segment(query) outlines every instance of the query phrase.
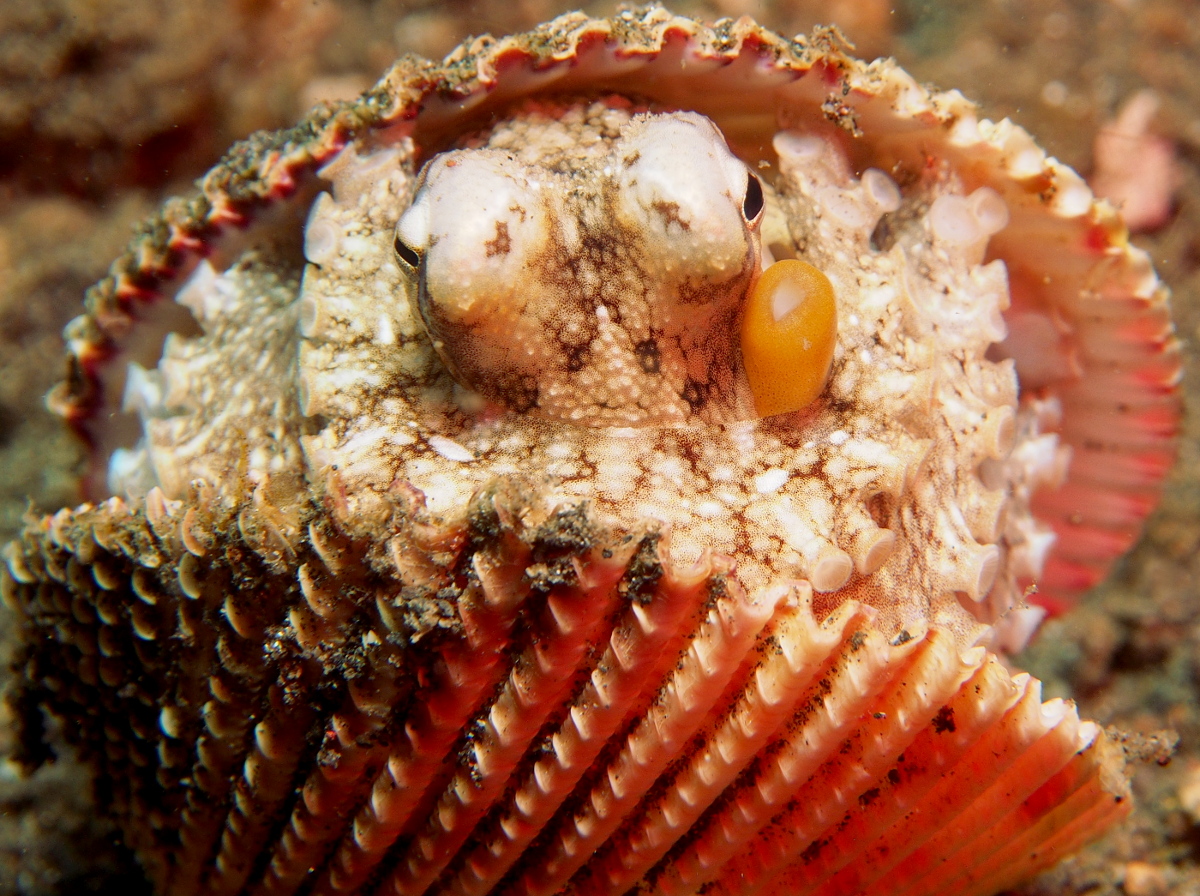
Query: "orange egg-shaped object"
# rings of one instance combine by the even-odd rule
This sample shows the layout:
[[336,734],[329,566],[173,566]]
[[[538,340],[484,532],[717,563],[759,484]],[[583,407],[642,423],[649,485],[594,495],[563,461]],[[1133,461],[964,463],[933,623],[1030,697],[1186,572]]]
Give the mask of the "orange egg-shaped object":
[[837,334],[836,302],[832,285],[823,272],[807,262],[791,259],[776,262],[766,269],[750,293],[744,311],[741,329],[741,343],[745,369],[758,415],[766,417],[797,411],[812,403],[824,389],[829,377]]

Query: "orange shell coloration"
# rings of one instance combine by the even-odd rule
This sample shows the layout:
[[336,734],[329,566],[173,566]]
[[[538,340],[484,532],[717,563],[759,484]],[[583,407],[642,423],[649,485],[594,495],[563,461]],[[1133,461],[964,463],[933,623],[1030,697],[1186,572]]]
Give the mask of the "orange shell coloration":
[[654,893],[993,893],[1051,864],[1129,810],[1121,751],[1061,699],[1042,704],[1037,680],[1009,672],[981,646],[964,651],[953,633],[933,627],[884,638],[872,609],[851,601],[818,623],[804,584],[750,600],[718,560],[681,570],[662,562],[658,533],[616,536],[593,529],[583,509],[565,509],[534,531],[522,530],[510,495],[477,497],[466,530],[433,526],[417,505],[384,543],[361,542],[316,521],[297,557],[298,574],[269,561],[271,537],[248,533],[211,552],[199,546],[230,522],[209,515],[204,496],[134,511],[119,500],[50,517],[11,551],[4,595],[43,638],[28,645],[21,670],[41,706],[72,720],[71,736],[104,780],[109,806],[160,893],[293,893],[621,894],[637,886]]
[[[117,498],[93,480],[94,502],[35,521],[7,551],[0,586],[24,629],[16,697],[26,762],[45,759],[40,712],[51,711],[94,772],[108,810],[160,894],[723,894],[994,894],[1055,863],[1130,810],[1121,750],[1067,701],[1041,701],[1039,682],[1007,670],[995,652],[1026,639],[1041,612],[1023,601],[1029,584],[1054,608],[1095,582],[1136,536],[1174,454],[1180,363],[1164,288],[1112,209],[1010,122],[985,122],[957,92],[931,94],[892,63],[852,60],[827,33],[791,42],[744,19],[707,26],[654,7],[599,20],[572,13],[521,36],[477,39],[438,63],[406,58],[359,100],[314,111],[300,126],[239,143],[188,198],[169,201],[88,295],[88,311],[68,328],[69,373],[49,402],[92,440],[99,470],[141,425],[146,447]],[[750,282],[761,257],[811,256],[838,279],[838,341],[829,384],[809,406],[757,421],[735,388],[714,418],[586,434],[463,394],[406,302],[393,246],[428,159],[510,119],[699,112],[745,169],[766,182],[766,218],[732,197],[752,246],[732,282]],[[607,461],[635,456],[654,501],[611,500],[600,469],[554,473],[562,454],[607,438]],[[939,265],[964,306],[952,322],[934,310],[918,271]],[[784,188],[802,158],[828,169],[811,208]],[[377,266],[363,294],[338,292],[346,245]],[[902,358],[887,389],[868,375],[888,339]],[[706,520],[723,512],[738,537],[706,537]],[[670,482],[690,475],[716,489],[678,495]],[[659,203],[663,229],[680,228],[680,207]],[[903,413],[851,427],[891,401]],[[505,255],[511,235],[497,226],[489,246]],[[163,300],[173,278],[192,274],[173,302]],[[986,338],[958,346],[959,324]],[[906,323],[865,311],[901,307]],[[644,374],[658,373],[659,354],[644,353]],[[222,272],[199,256],[234,257]],[[769,443],[773,465],[751,465]],[[737,332],[728,313],[713,329]]]

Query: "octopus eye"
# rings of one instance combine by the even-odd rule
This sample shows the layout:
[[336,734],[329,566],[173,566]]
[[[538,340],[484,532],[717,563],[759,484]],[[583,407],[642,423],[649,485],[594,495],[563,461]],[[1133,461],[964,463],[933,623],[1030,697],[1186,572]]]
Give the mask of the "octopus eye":
[[743,202],[743,213],[747,222],[753,222],[762,212],[765,204],[762,184],[758,177],[751,172],[747,172],[747,185],[746,192]]
[[401,263],[414,271],[419,267],[421,260],[421,254],[415,249],[404,241],[398,232],[394,241],[394,249],[397,256]]
[[813,402],[823,390],[829,378],[837,332],[835,296],[830,281],[820,270],[802,260],[782,260],[767,268],[751,292],[744,309],[741,332],[743,362],[757,413],[765,417],[797,411]]

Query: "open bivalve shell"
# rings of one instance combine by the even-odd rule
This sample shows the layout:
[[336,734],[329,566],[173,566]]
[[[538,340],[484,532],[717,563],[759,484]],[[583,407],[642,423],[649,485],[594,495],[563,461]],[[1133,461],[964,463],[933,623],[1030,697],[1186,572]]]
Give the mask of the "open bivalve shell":
[[1131,803],[1120,750],[1098,728],[997,658],[1029,638],[1042,614],[1096,581],[1136,536],[1174,453],[1180,364],[1163,287],[1113,211],[1013,124],[986,122],[958,93],[930,94],[890,61],[857,62],[828,33],[790,42],[744,19],[708,26],[652,8],[601,21],[570,14],[523,36],[469,42],[439,64],[406,58],[359,101],[319,109],[298,127],[238,144],[192,197],[172,201],[143,228],[68,330],[69,372],[50,402],[92,441],[94,502],[35,521],[8,551],[2,589],[25,627],[16,691],[27,762],[43,759],[42,711],[51,712],[94,771],[98,793],[161,894],[282,894],[993,894],[1054,863],[1125,815]]

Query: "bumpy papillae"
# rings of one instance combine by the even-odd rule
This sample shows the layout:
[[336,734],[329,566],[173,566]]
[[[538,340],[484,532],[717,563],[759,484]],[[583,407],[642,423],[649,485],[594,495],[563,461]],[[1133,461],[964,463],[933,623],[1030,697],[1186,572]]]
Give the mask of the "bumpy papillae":
[[441,65],[406,59],[358,101],[317,110],[296,128],[258,136],[234,148],[205,178],[197,195],[170,202],[142,230],[88,297],[89,313],[73,322],[66,333],[71,352],[67,376],[49,402],[91,438],[120,399],[106,370],[124,365],[125,354],[167,280],[191,267],[230,225],[245,225],[259,208],[284,201],[316,169],[350,141],[385,128],[393,141],[409,133],[431,144],[535,91],[628,91],[663,104],[699,110],[719,123],[733,111],[726,133],[736,150],[740,127],[755,115],[788,119],[788,105],[812,106],[868,138],[851,144],[857,164],[890,168],[936,159],[961,175],[966,191],[988,185],[1006,200],[1011,222],[989,242],[988,256],[1005,261],[1014,299],[1006,319],[1012,335],[1003,348],[1016,359],[1026,420],[1070,449],[1065,481],[1031,482],[1026,499],[1057,537],[1041,575],[1020,577],[1020,586],[1037,585],[1036,600],[1059,609],[1104,575],[1113,558],[1129,547],[1160,492],[1178,430],[1180,359],[1163,287],[1144,252],[1131,247],[1117,213],[1093,197],[1078,175],[1044,154],[1020,127],[978,120],[975,107],[957,93],[930,94],[888,60],[867,65],[848,57],[826,36],[808,43],[787,41],[746,19],[706,26],[656,8],[598,21],[573,13],[527,34],[465,45]]
[[[290,558],[262,531],[216,546],[211,535],[232,522],[211,517],[202,493],[178,504],[153,493],[144,512],[115,500],[48,518],[11,549],[2,590],[26,621],[22,706],[46,708],[72,721],[63,732],[96,766],[107,803],[159,890],[165,893],[621,894],[638,885],[652,893],[993,893],[1066,854],[1128,810],[1119,750],[1063,701],[1041,702],[1039,683],[937,628],[883,638],[869,608],[851,602],[818,623],[803,584],[749,601],[716,556],[689,570],[665,563],[660,534],[599,531],[580,507],[567,507],[532,531],[521,528],[516,497],[484,492],[461,527],[438,524],[413,504],[401,505],[391,537],[357,542],[316,513]],[[25,719],[35,749],[37,709]]]

